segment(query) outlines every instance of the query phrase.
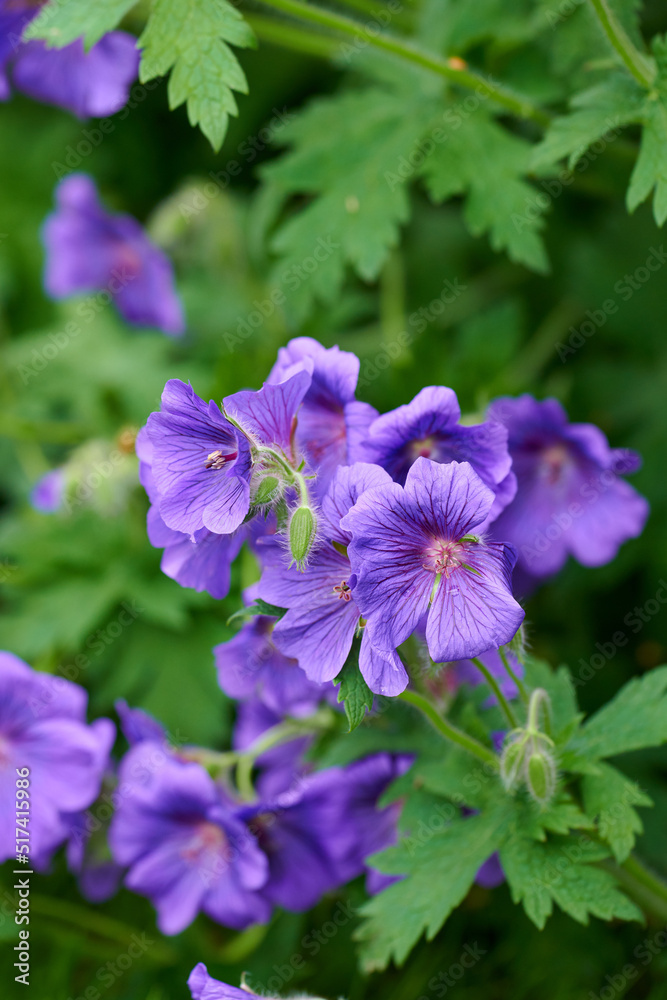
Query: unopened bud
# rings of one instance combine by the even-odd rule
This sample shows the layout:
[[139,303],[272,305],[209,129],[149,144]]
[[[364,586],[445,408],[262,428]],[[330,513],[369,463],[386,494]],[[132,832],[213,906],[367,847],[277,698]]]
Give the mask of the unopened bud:
[[293,512],[289,526],[289,542],[291,554],[298,567],[302,568],[314,545],[316,534],[316,520],[313,510],[308,506],[300,506]]
[[254,494],[253,501],[254,505],[268,505],[273,503],[281,496],[281,482],[276,476],[267,476],[260,481]]
[[514,636],[504,648],[510,653],[513,654],[520,663],[525,659],[526,651],[526,638],[524,625],[522,624]]
[[524,730],[516,730],[508,736],[503,749],[500,762],[500,776],[506,791],[513,791],[522,779],[524,770],[525,756],[528,738]]
[[556,766],[552,754],[543,746],[538,749],[534,749],[529,756],[526,771],[526,783],[530,796],[541,805],[545,805],[552,799],[556,785]]

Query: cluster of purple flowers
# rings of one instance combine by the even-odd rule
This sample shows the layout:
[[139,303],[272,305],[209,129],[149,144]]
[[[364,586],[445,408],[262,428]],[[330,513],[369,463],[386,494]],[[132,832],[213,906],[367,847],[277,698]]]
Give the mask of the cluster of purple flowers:
[[112,115],[126,104],[130,88],[138,75],[139,53],[135,38],[123,31],[114,31],[107,34],[86,53],[81,38],[60,49],[49,49],[43,41],[23,41],[22,36],[27,26],[39,15],[44,3],[33,0],[0,0],[0,100],[8,100],[13,88],[39,101],[66,109],[81,118]]
[[[166,934],[180,933],[201,911],[226,926],[239,929],[268,920],[275,905],[294,911],[309,909],[324,894],[367,872],[365,858],[395,841],[398,806],[378,808],[379,795],[411,762],[407,757],[380,753],[341,767],[310,773],[301,755],[307,741],[292,737],[286,745],[248,758],[259,767],[256,788],[242,798],[230,781],[230,771],[267,731],[280,728],[282,718],[313,714],[327,693],[311,684],[297,666],[273,649],[261,626],[253,626],[256,657],[265,665],[254,673],[248,657],[226,656],[220,679],[225,687],[239,691],[250,714],[240,714],[235,741],[238,752],[226,755],[191,746],[172,747],[160,723],[139,710],[117,703],[123,733],[130,746],[115,775],[110,755],[116,727],[107,719],[85,724],[86,694],[77,684],[37,672],[9,653],[0,653],[0,862],[26,853],[32,866],[46,870],[56,849],[66,842],[69,867],[79,875],[83,895],[97,903],[114,894],[123,876],[127,887],[150,898],[157,911],[159,928]],[[29,807],[19,852],[15,830],[17,776],[27,774]],[[94,839],[104,825],[102,840],[112,851],[98,851]],[[112,793],[101,796],[105,777]],[[374,872],[375,887],[381,887],[383,877]]]
[[[157,909],[159,929],[168,934],[179,933],[202,911],[224,925],[238,929],[268,920],[274,905],[298,912],[312,907],[323,894],[364,873],[366,857],[394,841],[398,807],[377,808],[377,800],[388,784],[408,766],[409,758],[380,753],[348,765],[311,773],[302,756],[309,740],[289,732],[282,722],[312,715],[330,694],[309,682],[295,663],[282,656],[274,647],[261,618],[243,627],[243,644],[234,639],[216,649],[221,686],[242,699],[234,735],[235,761],[247,753],[257,775],[249,794],[242,798],[231,783],[224,757],[195,747],[172,747],[153,721],[136,712],[123,712],[123,729],[132,746],[120,765],[117,806],[108,836],[115,861],[128,870],[124,884],[151,899]],[[287,742],[262,751],[266,735],[287,736]]]
[[[639,466],[635,453],[610,448],[601,430],[591,425],[570,423],[556,400],[539,402],[528,396],[494,401],[483,423],[464,424],[454,392],[446,387],[425,387],[412,402],[382,416],[354,398],[360,362],[354,355],[302,336],[283,348],[264,388],[205,403],[189,386],[175,380],[166,385],[160,411],[151,415],[138,440],[142,480],[150,496],[149,535],[154,545],[164,548],[163,570],[182,584],[223,597],[229,588],[230,566],[244,541],[249,541],[260,562],[259,599],[284,611],[272,626],[272,642],[283,657],[297,662],[312,683],[328,683],[340,674],[356,638],[360,640],[359,667],[373,693],[397,696],[409,682],[398,648],[414,634],[425,643],[432,662],[445,663],[493,653],[513,639],[524,617],[516,588],[556,573],[570,554],[586,565],[599,565],[612,559],[622,542],[642,532],[648,504],[620,476]],[[238,636],[235,649],[257,637],[247,629]]]

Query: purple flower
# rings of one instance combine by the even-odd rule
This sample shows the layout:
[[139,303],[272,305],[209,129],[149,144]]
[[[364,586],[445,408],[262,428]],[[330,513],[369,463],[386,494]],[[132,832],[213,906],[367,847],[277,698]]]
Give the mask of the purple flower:
[[230,986],[212,978],[208,973],[206,966],[202,963],[198,963],[191,972],[187,982],[193,1000],[261,1000],[257,995],[246,990]]
[[260,893],[272,903],[297,912],[310,908],[327,892],[364,873],[366,856],[394,842],[397,811],[394,806],[381,810],[377,806],[377,800],[389,783],[405,769],[406,759],[380,754],[354,763],[345,768],[335,767],[304,777],[299,784],[270,802],[261,802],[244,810],[243,814],[267,856],[269,864],[269,878]]
[[115,702],[115,708],[119,718],[122,732],[130,746],[146,741],[166,745],[168,741],[166,732],[162,724],[148,713],[140,709],[130,707],[125,700],[120,699]]
[[272,640],[273,619],[266,616],[257,616],[245,624],[233,638],[215,647],[214,651],[220,687],[230,698],[239,699],[255,696],[278,716],[305,716],[313,713],[327,693],[324,686],[308,680],[295,659],[287,657],[277,649]]
[[[259,771],[254,783],[259,796],[263,799],[272,799],[276,796],[287,791],[300,781],[307,769],[303,756],[312,742],[312,736],[305,735],[272,747],[256,758],[255,763]],[[237,704],[237,714],[233,734],[233,748],[237,751],[247,750],[269,730],[284,721],[282,716],[277,714],[255,696]]]
[[147,531],[150,542],[155,547],[164,549],[161,564],[161,571],[184,587],[207,592],[216,599],[223,599],[229,591],[231,579],[231,566],[248,534],[248,530],[242,527],[232,534],[217,534],[203,527],[190,534],[174,530],[166,525],[159,512],[159,495],[154,482],[152,468],[154,450],[148,434],[148,430],[145,426],[137,436],[136,449],[140,461],[139,478],[151,501],[147,517]]
[[78,813],[71,817],[67,850],[68,869],[77,875],[79,888],[83,896],[92,903],[101,903],[111,898],[117,892],[124,870],[112,860],[106,841],[105,831],[101,829],[100,821],[86,813]]
[[81,687],[61,678],[37,673],[21,660],[7,651],[0,654],[0,862],[16,855],[15,822],[17,769],[29,768],[29,822],[27,826],[29,855],[32,864],[38,868],[47,867],[53,850],[68,837],[70,814],[87,808],[97,798],[115,734],[115,728],[109,719],[99,719],[91,725],[85,723],[87,695]]
[[435,662],[464,659],[504,645],[516,632],[525,614],[511,595],[510,575],[516,557],[510,545],[489,542],[471,533],[487,520],[495,496],[467,462],[440,465],[425,458],[418,458],[407,474],[405,488],[394,482],[366,491],[340,524],[353,535],[348,550],[354,575],[353,596],[365,619],[373,642],[383,650],[394,650],[413,633],[426,614],[426,639],[430,655]]
[[42,513],[54,513],[59,510],[63,503],[65,488],[65,471],[61,468],[57,468],[50,471],[40,478],[33,488],[30,495],[30,504],[36,510]]
[[172,266],[166,255],[150,241],[141,225],[131,216],[124,214],[111,214],[101,205],[94,182],[88,175],[73,174],[61,181],[56,190],[56,211],[45,220],[43,238],[46,250],[45,286],[48,294],[57,299],[87,292],[104,292],[113,299],[121,315],[131,324],[155,327],[170,335],[180,335],[185,328],[181,304],[175,291]]
[[134,37],[122,31],[109,32],[86,53],[80,39],[61,49],[49,48],[41,41],[20,42],[23,30],[37,14],[41,5],[28,0],[0,0],[0,99],[7,100],[10,95],[9,76],[16,89],[39,101],[67,109],[81,118],[93,116],[105,117],[119,111],[127,101],[131,85],[137,76],[140,55]]
[[212,400],[207,404],[187,385],[179,380],[170,380],[163,391],[161,410],[150,415],[146,427],[140,434],[139,455],[144,458],[143,447],[149,446],[154,495],[161,518],[170,529],[190,535],[202,529],[221,535],[232,533],[240,526],[249,510],[250,500],[251,456],[248,441],[222,414],[219,408]]
[[297,442],[306,455],[311,468],[318,473],[317,487],[320,495],[324,493],[338,466],[351,464],[364,458],[365,454],[362,444],[371,423],[378,412],[368,404],[355,399],[360,363],[354,353],[342,351],[336,346],[327,349],[311,337],[300,337],[291,340],[286,347],[280,348],[277,360],[268,378],[268,382],[279,382],[301,367],[312,372],[312,382],[304,398],[297,429]]
[[[382,484],[391,485],[388,475],[377,466],[356,463],[352,466],[339,468],[322,503],[320,526],[321,544],[303,572],[287,566],[282,549],[277,541],[269,539],[264,544],[264,569],[258,590],[261,597],[268,602],[289,609],[273,630],[275,645],[286,655],[296,658],[310,680],[322,683],[336,677],[343,668],[360,625],[360,613],[352,587],[352,572],[345,548],[352,536],[340,526],[341,517],[347,513],[364,491]],[[394,648],[380,650],[373,643],[364,627],[361,640],[359,667],[371,690],[382,695],[396,695],[406,688],[408,677]]]
[[475,877],[476,884],[484,888],[489,889],[495,888],[500,885],[505,881],[505,874],[502,867],[498,853],[494,852],[480,867]]
[[648,503],[619,476],[637,470],[640,461],[635,452],[610,448],[604,433],[592,424],[571,424],[558,400],[548,399],[541,402],[526,394],[516,399],[504,398],[496,400],[489,409],[490,416],[507,427],[514,470],[518,480],[518,495],[493,526],[493,536],[511,541],[517,547],[519,567],[534,577],[543,577],[556,573],[570,555],[586,566],[599,566],[612,560],[623,542],[640,535],[648,515]]
[[455,392],[450,388],[431,386],[421,390],[411,402],[377,418],[371,425],[365,445],[370,460],[382,466],[400,486],[405,484],[408,472],[417,458],[423,457],[439,463],[469,462],[484,484],[496,495],[487,521],[492,521],[516,494],[516,480],[511,470],[511,460],[507,446],[507,431],[501,424],[491,421],[469,427],[460,423],[461,412]]
[[111,825],[109,840],[115,861],[130,868],[125,883],[127,887],[150,898],[158,913],[158,926],[164,934],[177,934],[190,924],[200,910],[224,925],[238,929],[269,919],[270,906],[257,894],[269,875],[267,861],[253,837],[239,820],[219,787],[199,764],[183,761],[164,753],[155,755],[156,745],[146,741],[134,747],[123,760],[120,775],[124,792]]
[[[218,535],[230,534],[240,527],[250,510],[251,483],[255,460],[263,447],[267,447],[291,454],[293,428],[298,408],[310,382],[308,372],[299,372],[279,385],[266,385],[258,392],[243,391],[224,399],[225,410],[242,430],[230,422],[213,401],[206,404],[189,386],[178,380],[169,380],[163,393],[161,410],[150,415],[145,429],[140,433],[139,454],[143,461],[150,464],[152,483],[148,488],[161,518],[170,529],[191,535],[203,528]],[[238,549],[223,556],[231,562]]]

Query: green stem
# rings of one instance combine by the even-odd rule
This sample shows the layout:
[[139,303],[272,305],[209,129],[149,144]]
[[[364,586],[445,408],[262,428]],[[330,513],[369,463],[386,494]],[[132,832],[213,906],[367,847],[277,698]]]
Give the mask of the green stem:
[[486,666],[476,657],[472,657],[471,660],[482,673],[493,692],[512,729],[517,728],[518,722],[506,698],[502,692],[498,683]]
[[667,884],[658,876],[651,871],[634,855],[630,855],[620,866],[625,872],[663,901],[667,908]]
[[243,799],[250,800],[255,798],[252,773],[257,758],[270,749],[301,736],[329,728],[332,718],[337,714],[324,707],[305,719],[288,719],[272,727],[264,733],[249,747],[245,751],[235,754],[236,760],[236,784]]
[[364,25],[343,15],[297,0],[261,0],[261,2],[274,9],[324,28],[331,29],[356,39],[363,38],[364,43],[395,55],[419,67],[433,72],[453,83],[477,92],[520,118],[531,120],[542,126],[548,125],[551,119],[549,115],[534,105],[530,100],[492,83],[479,74],[464,67],[458,68],[452,66],[449,60],[422,50],[410,42],[392,35],[364,33]]
[[514,671],[510,664],[507,655],[502,647],[498,650],[504,667],[510,678],[516,685],[522,701],[526,705],[528,705],[529,699],[528,692],[523,682]]
[[656,74],[656,68],[650,59],[636,48],[620,22],[609,6],[608,0],[591,0],[592,6],[607,37],[629,71],[638,83],[646,89],[652,89]]
[[334,37],[314,33],[306,28],[281,21],[275,18],[244,11],[244,18],[256,34],[260,40],[311,56],[327,59],[333,59],[339,48],[339,42]]
[[475,739],[447,722],[439,714],[426,698],[416,692],[410,690],[406,690],[397,697],[421,711],[441,734],[481,760],[485,763],[489,763],[496,767],[498,766],[498,759],[493,752]]
[[[127,946],[131,941],[136,929],[117,920],[100,913],[93,908],[83,907],[65,900],[33,893],[30,898],[31,909],[38,915],[67,923],[84,931]],[[174,959],[174,952],[161,942],[152,944],[150,950],[153,960],[162,963],[171,963]]]

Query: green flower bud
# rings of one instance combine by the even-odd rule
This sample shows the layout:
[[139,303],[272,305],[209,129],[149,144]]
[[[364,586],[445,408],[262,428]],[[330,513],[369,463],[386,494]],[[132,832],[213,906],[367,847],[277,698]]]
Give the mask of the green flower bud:
[[282,485],[279,479],[274,476],[267,476],[260,481],[254,493],[253,502],[256,505],[269,505],[274,503],[282,494]]
[[534,800],[541,805],[546,805],[553,797],[556,786],[557,773],[554,758],[541,740],[541,745],[533,748],[527,761],[526,776],[526,782],[529,793]]
[[500,776],[506,791],[514,791],[522,780],[525,767],[525,759],[528,743],[528,735],[524,730],[520,729],[509,734],[502,751],[500,763]]
[[291,554],[298,567],[302,568],[315,543],[317,523],[314,511],[308,506],[302,506],[296,509],[292,515],[289,525],[289,544]]

